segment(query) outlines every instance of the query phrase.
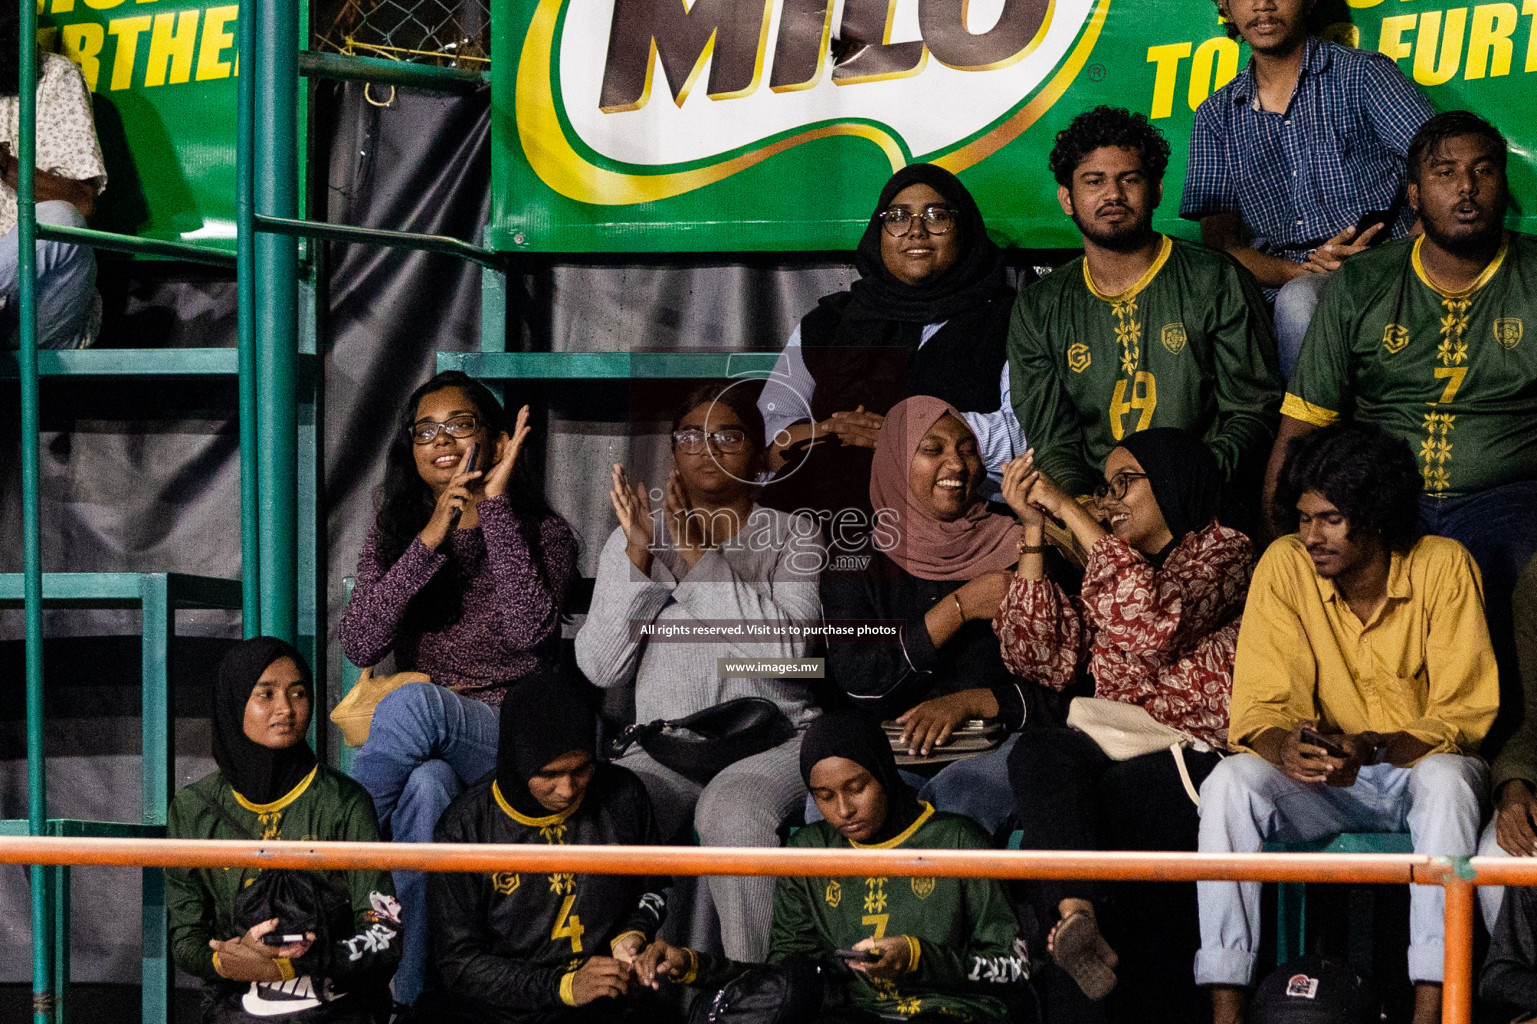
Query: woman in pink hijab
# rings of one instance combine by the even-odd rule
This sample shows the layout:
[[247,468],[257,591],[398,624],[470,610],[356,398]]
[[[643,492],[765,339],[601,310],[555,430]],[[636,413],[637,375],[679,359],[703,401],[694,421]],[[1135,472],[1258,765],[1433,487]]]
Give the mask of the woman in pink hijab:
[[[829,622],[885,624],[897,627],[898,636],[878,642],[829,639],[827,664],[831,675],[857,705],[879,720],[894,719],[904,726],[904,741],[912,754],[942,753],[954,730],[968,718],[1000,718],[1012,733],[1027,724],[1063,724],[1070,695],[1024,684],[1005,668],[992,624],[1020,554],[1021,529],[1011,517],[992,513],[978,491],[986,476],[974,436],[956,408],[934,397],[914,396],[890,409],[880,430],[872,466],[870,494],[876,518],[869,564],[854,576],[825,574],[821,585],[824,613]],[[1014,805],[1006,767],[1013,735],[996,751],[952,763],[930,779],[920,795],[941,810],[968,814],[993,833],[1003,828]]]

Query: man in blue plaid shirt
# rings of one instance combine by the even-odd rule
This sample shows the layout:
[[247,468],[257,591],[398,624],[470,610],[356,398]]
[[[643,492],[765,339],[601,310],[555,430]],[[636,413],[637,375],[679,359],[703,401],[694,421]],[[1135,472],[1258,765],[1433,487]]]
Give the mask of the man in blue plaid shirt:
[[[1405,154],[1416,131],[1435,111],[1390,58],[1376,52],[1355,50],[1311,37],[1308,22],[1316,0],[1216,0],[1231,34],[1240,34],[1253,51],[1250,64],[1196,110],[1180,216],[1201,222],[1204,243],[1231,253],[1253,273],[1275,303],[1275,323],[1282,373],[1289,379],[1325,278],[1346,258],[1376,242],[1410,233],[1416,217],[1404,200]],[[1356,238],[1357,222],[1370,211],[1381,212],[1381,226],[1365,227]]]

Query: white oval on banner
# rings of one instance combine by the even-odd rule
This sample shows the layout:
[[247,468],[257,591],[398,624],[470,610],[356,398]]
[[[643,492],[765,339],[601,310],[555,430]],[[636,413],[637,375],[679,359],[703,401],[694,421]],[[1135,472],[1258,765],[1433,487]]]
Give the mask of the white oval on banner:
[[[822,61],[814,83],[776,90],[770,87],[783,16],[790,0],[771,0],[751,84],[723,98],[707,94],[715,55],[705,56],[694,69],[680,106],[668,77],[653,55],[647,92],[625,109],[603,110],[604,83],[616,6],[632,0],[568,0],[558,44],[559,103],[576,137],[603,157],[639,168],[660,168],[715,158],[797,129],[830,122],[870,121],[882,125],[900,140],[915,160],[947,151],[1007,115],[1046,81],[1070,50],[1095,9],[1095,0],[1052,0],[1025,56],[966,71],[945,64],[926,51],[913,69],[901,75],[835,82],[830,58]],[[966,30],[979,37],[993,31],[1011,0],[924,0],[960,4]],[[886,44],[920,41],[918,0],[892,0]],[[844,23],[845,0],[836,0],[829,22],[834,31]],[[732,3],[738,11],[749,4]]]

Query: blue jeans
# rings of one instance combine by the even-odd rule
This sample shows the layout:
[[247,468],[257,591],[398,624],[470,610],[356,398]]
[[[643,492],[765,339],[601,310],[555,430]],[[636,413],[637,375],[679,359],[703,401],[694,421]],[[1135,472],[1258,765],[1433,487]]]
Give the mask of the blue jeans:
[[1307,330],[1318,304],[1322,288],[1329,276],[1322,274],[1308,273],[1290,281],[1279,289],[1274,301],[1274,321],[1280,369],[1283,378],[1288,380],[1292,377]]
[[[89,344],[94,310],[96,263],[93,250],[88,247],[53,241],[38,241],[36,245],[37,265],[37,319],[38,347],[46,349],[72,349]],[[19,247],[18,230],[14,228],[0,239],[0,337],[6,347],[15,348],[19,345],[18,272]],[[85,219],[71,202],[56,200],[36,204],[38,223],[85,228]]]
[[[1201,853],[1260,852],[1266,840],[1298,843],[1341,832],[1409,831],[1415,854],[1434,856],[1470,856],[1476,851],[1488,769],[1480,758],[1451,754],[1430,754],[1411,768],[1382,765],[1362,767],[1354,785],[1346,788],[1296,782],[1259,756],[1245,753],[1222,759],[1201,786],[1199,849]],[[1195,962],[1195,981],[1201,985],[1248,985],[1252,979],[1259,928],[1260,882],[1198,882],[1198,899],[1202,945]],[[1444,888],[1436,885],[1411,885],[1408,969],[1412,981],[1441,982],[1443,973]]]
[[963,814],[977,822],[995,839],[1014,814],[1015,800],[1008,769],[1008,759],[1021,734],[1015,733],[1004,741],[997,750],[955,762],[945,767],[930,779],[920,792],[920,799],[932,803],[936,810]]
[[1507,484],[1462,498],[1421,497],[1420,526],[1427,533],[1455,539],[1467,548],[1482,574],[1485,614],[1500,674],[1500,714],[1482,746],[1482,755],[1492,760],[1515,729],[1525,705],[1513,635],[1512,594],[1518,576],[1537,551],[1537,480]]
[[[496,709],[432,683],[410,683],[382,698],[372,719],[369,737],[353,761],[352,775],[372,796],[381,827],[387,825],[395,842],[432,842],[435,825],[448,804],[466,787],[495,770],[500,718]],[[402,959],[393,983],[395,1001],[411,1005],[423,989],[428,949],[428,923],[424,872],[394,872],[393,877],[404,929]]]

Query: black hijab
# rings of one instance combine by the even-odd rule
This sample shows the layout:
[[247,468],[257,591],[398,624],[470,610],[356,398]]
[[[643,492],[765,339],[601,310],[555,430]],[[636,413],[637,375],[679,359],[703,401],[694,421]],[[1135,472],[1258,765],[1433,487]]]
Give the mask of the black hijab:
[[[919,325],[942,322],[959,313],[982,304],[1008,288],[1002,254],[988,236],[984,219],[972,195],[953,174],[932,164],[907,165],[895,174],[882,190],[856,251],[856,268],[861,275],[851,288],[852,299],[844,319],[855,321],[898,321]],[[951,230],[960,234],[961,252],[955,264],[932,280],[915,285],[904,284],[893,275],[882,260],[882,214],[902,191],[915,184],[928,185],[956,210],[956,221]]]
[[262,636],[243,640],[230,649],[219,664],[213,697],[212,726],[213,757],[225,779],[243,798],[258,804],[271,803],[294,789],[317,764],[315,754],[304,739],[281,751],[263,746],[250,739],[244,732],[245,710],[258,680],[270,665],[286,656],[295,663],[305,688],[314,696],[310,668],[296,647],[278,638]]
[[1222,514],[1225,489],[1224,477],[1210,449],[1200,437],[1181,428],[1164,427],[1145,430],[1127,436],[1119,445],[1135,458],[1147,475],[1152,492],[1172,536],[1171,544],[1149,561],[1160,567],[1167,556],[1189,533],[1201,531]]
[[575,750],[595,753],[597,744],[597,718],[590,688],[586,684],[543,673],[511,686],[501,705],[496,775],[498,788],[504,800],[522,815],[536,819],[551,814],[532,794],[527,783],[548,764]]
[[844,710],[826,713],[814,721],[804,734],[799,757],[800,773],[809,790],[811,771],[820,761],[832,757],[846,758],[869,772],[885,793],[887,806],[885,822],[868,843],[884,842],[900,834],[916,820],[922,809],[913,792],[899,774],[889,740],[882,728],[866,715],[855,711]]
[[[816,419],[863,403],[868,410],[884,414],[891,405],[913,394],[933,394],[966,411],[990,411],[998,406],[998,369],[1004,363],[1007,322],[1013,296],[1000,249],[988,238],[985,222],[973,197],[954,175],[932,164],[912,164],[898,171],[883,188],[856,251],[855,265],[861,276],[848,291],[826,296],[801,322],[801,341],[808,369],[816,381],[812,411]],[[883,226],[880,215],[902,190],[920,182],[936,190],[957,212],[952,232],[960,237],[960,252],[955,264],[932,280],[915,285],[904,284],[890,272],[881,256]],[[919,350],[924,325],[944,323],[940,334]]]

